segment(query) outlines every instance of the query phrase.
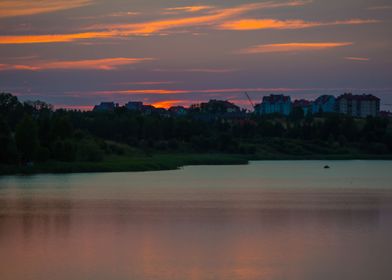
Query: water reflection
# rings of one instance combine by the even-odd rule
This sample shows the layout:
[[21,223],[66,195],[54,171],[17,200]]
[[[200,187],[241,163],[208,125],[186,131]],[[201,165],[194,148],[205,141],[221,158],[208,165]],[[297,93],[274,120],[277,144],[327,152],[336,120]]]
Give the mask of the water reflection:
[[[385,188],[342,188],[334,186],[330,188],[290,188],[272,189],[247,186],[211,188],[173,185],[160,188],[153,186],[149,189],[134,187],[126,189],[112,184],[102,188],[84,187],[78,196],[71,178],[67,183],[70,187],[48,192],[37,187],[24,191],[9,185],[0,192],[0,279],[12,280],[39,279],[67,280],[72,279],[141,279],[175,280],[186,279],[301,279],[390,280],[392,276],[390,261],[392,257],[392,190]],[[98,174],[84,175],[93,182]],[[53,186],[60,183],[55,178],[50,176]],[[105,193],[102,189],[110,189],[112,193]]]

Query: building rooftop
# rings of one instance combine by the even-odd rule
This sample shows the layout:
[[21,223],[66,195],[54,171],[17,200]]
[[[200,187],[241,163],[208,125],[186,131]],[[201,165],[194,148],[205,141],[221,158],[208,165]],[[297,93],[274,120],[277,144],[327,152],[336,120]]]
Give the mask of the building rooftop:
[[335,96],[331,95],[321,95],[323,96],[319,96],[315,101],[315,103],[320,104],[324,104],[328,102],[331,98],[334,100],[336,99]]
[[303,107],[312,105],[313,102],[312,102],[308,100],[303,99],[299,100],[295,100],[293,103],[293,106],[296,107]]
[[345,93],[337,98],[337,100],[346,99],[351,100],[364,101],[368,101],[372,100],[377,101],[381,100],[379,98],[375,96],[370,94],[354,95],[351,93]]
[[280,95],[275,95],[271,94],[273,95],[263,97],[263,102],[275,103],[284,102],[290,102],[291,100],[290,96]]

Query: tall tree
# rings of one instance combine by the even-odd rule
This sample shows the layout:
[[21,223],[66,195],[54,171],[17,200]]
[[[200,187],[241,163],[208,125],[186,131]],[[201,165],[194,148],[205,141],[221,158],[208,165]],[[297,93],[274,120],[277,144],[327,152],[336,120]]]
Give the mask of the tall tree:
[[7,122],[11,129],[14,129],[16,124],[19,122],[21,116],[23,116],[23,107],[21,103],[19,102],[17,97],[12,95],[13,94],[5,93],[0,93],[0,116],[2,116],[6,122]]
[[17,125],[15,137],[17,147],[21,157],[23,161],[33,160],[38,147],[39,147],[38,128],[36,122],[32,120],[31,116],[27,116],[22,119],[22,121]]
[[16,151],[15,144],[12,137],[11,132],[9,128],[7,123],[3,120],[1,116],[0,117],[0,163],[11,163],[15,162],[17,157],[16,155]]

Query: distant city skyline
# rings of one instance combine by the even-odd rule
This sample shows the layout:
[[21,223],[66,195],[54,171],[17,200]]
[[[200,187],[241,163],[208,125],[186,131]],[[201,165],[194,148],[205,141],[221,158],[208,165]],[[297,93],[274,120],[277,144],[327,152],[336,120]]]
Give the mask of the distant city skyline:
[[[326,101],[320,101],[326,99],[333,99],[333,104],[326,104],[333,107],[328,108],[328,112],[335,112],[336,110],[335,101],[340,98],[349,96],[355,99],[367,99],[370,97],[371,100],[378,99],[377,111],[382,111],[381,104],[382,100],[376,96],[367,94],[359,94],[345,93],[337,96],[333,95],[321,95],[317,96],[313,99],[297,98],[290,98],[293,96],[276,93],[274,94],[264,95],[262,100],[258,101],[253,100],[250,97],[245,100],[241,100],[241,102],[236,102],[231,100],[213,99],[208,100],[197,103],[185,104],[180,104],[176,102],[169,101],[165,101],[153,103],[144,103],[141,101],[133,100],[126,103],[118,103],[114,101],[104,101],[92,106],[86,106],[81,108],[75,107],[69,107],[68,109],[75,109],[84,111],[93,110],[97,108],[108,106],[114,110],[115,107],[124,107],[133,110],[139,110],[144,106],[152,106],[156,108],[170,109],[171,108],[181,107],[190,108],[194,105],[201,105],[217,101],[235,105],[242,110],[244,109],[249,112],[256,111],[258,106],[263,104],[266,99],[275,98],[288,98],[287,101],[290,105],[290,111],[292,107],[309,107],[315,106],[314,111],[324,110],[322,109],[317,109],[317,106],[320,106],[320,102],[323,104]],[[248,92],[244,92],[243,96],[249,96]],[[67,109],[66,107],[58,107],[55,109]],[[289,111],[284,114],[289,115]]]
[[392,110],[392,6],[389,0],[345,0],[341,1],[301,0],[260,1],[254,0],[215,0],[207,1],[153,0],[115,1],[99,0],[36,0],[0,1],[0,92],[11,92],[23,100],[39,99],[62,108],[90,109],[101,101],[113,101],[123,104],[129,101],[140,101],[160,107],[179,105],[187,106],[213,99],[229,100],[243,107],[248,107],[249,103],[243,92],[247,92],[257,104],[265,95],[282,93],[290,95],[292,99],[313,99],[322,94],[340,95],[345,92],[373,94],[381,98],[382,110]]

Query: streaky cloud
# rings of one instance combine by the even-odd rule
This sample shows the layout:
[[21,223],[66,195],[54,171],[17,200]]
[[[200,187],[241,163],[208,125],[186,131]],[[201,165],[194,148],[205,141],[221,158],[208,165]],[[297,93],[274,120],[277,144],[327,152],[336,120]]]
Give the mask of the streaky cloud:
[[182,11],[191,13],[193,12],[197,12],[205,10],[211,9],[214,7],[212,6],[204,5],[200,5],[198,6],[189,6],[177,7],[167,8],[164,10],[168,11],[172,12],[172,11],[176,12],[177,11]]
[[109,18],[114,18],[127,17],[136,16],[141,14],[140,12],[132,11],[126,11],[124,12],[116,12],[108,14],[103,14],[92,16],[84,16],[74,17],[71,19],[84,20],[100,19]]
[[99,96],[110,95],[124,95],[143,94],[164,95],[169,94],[179,94],[190,93],[190,91],[188,90],[180,90],[160,89],[132,89],[128,90],[121,90],[101,91],[97,91],[92,94],[94,94]]
[[252,30],[275,29],[302,29],[309,28],[326,26],[347,25],[356,25],[377,23],[381,22],[379,20],[361,19],[354,19],[338,21],[326,22],[312,22],[301,20],[289,20],[267,19],[240,19],[242,20],[224,22],[217,27],[218,29],[239,31]]
[[177,84],[181,82],[173,81],[144,81],[142,82],[126,82],[114,83],[114,85],[124,86],[125,85],[139,85],[143,86],[158,85],[166,85]]
[[159,69],[153,69],[153,71],[158,72],[180,72],[202,73],[230,73],[234,72],[239,71],[239,69],[229,68],[199,68],[179,69],[163,69],[157,68]]
[[255,92],[293,92],[304,91],[321,90],[318,88],[228,88],[206,89],[164,89],[161,88],[157,89],[136,89],[118,90],[98,91],[90,92],[90,94],[97,96],[104,96],[127,95],[134,95],[138,94],[151,95],[166,95],[189,94],[201,94],[230,93]]
[[368,8],[368,10],[390,10],[392,9],[392,5],[384,5],[382,6],[373,6]]
[[333,48],[344,47],[353,45],[353,42],[312,42],[300,43],[297,42],[293,43],[288,43],[270,44],[266,44],[258,45],[235,52],[241,54],[248,54],[269,53],[274,53],[295,52],[312,51],[332,49]]
[[269,2],[245,4],[228,8],[220,9],[215,9],[205,15],[176,18],[162,19],[137,23],[115,24],[100,24],[91,26],[85,29],[88,32],[82,32],[66,34],[53,34],[31,35],[8,35],[0,36],[0,44],[27,44],[50,43],[54,43],[71,42],[79,40],[94,39],[116,38],[136,36],[146,36],[155,35],[170,31],[174,29],[189,27],[206,26],[213,26],[217,25],[223,21],[243,14],[254,10],[271,9],[285,7],[293,7],[306,5],[310,1],[288,1],[284,2]]
[[0,71],[15,70],[27,70],[31,71],[52,70],[115,70],[122,66],[134,64],[143,62],[153,60],[153,58],[126,58],[121,57],[117,58],[111,58],[97,59],[85,60],[63,61],[35,61],[28,64],[0,64]]
[[6,18],[20,16],[24,16],[55,12],[58,11],[72,9],[90,5],[94,2],[91,0],[42,0],[38,1],[34,0],[6,0],[4,1],[0,1],[0,18]]
[[113,32],[86,32],[82,33],[62,34],[33,35],[18,35],[0,36],[0,45],[14,44],[18,45],[19,44],[33,44],[54,43],[58,43],[71,42],[79,40],[91,39],[108,38],[115,36]]
[[367,62],[365,61],[370,61],[370,58],[360,57],[345,57],[346,60],[356,61]]
[[159,33],[160,32],[178,28],[218,24],[223,20],[249,12],[254,10],[271,9],[285,7],[291,7],[302,6],[310,2],[308,1],[288,1],[284,2],[269,2],[245,4],[229,8],[221,9],[214,9],[210,14],[198,16],[157,20],[155,21],[149,21],[140,23],[122,24],[98,25],[90,27],[93,30],[99,28],[106,30],[115,30],[123,36],[146,36]]

